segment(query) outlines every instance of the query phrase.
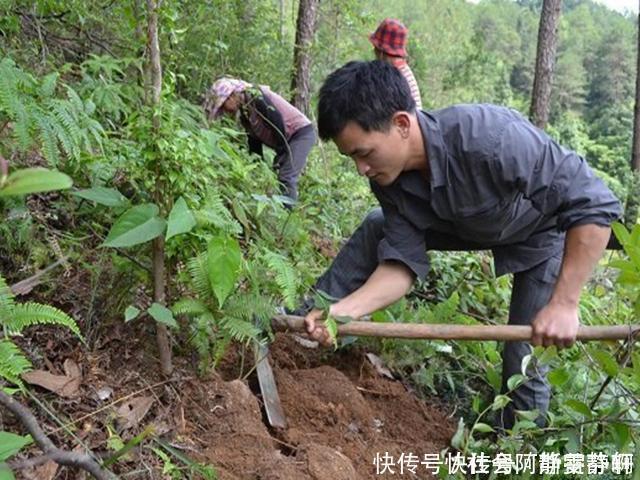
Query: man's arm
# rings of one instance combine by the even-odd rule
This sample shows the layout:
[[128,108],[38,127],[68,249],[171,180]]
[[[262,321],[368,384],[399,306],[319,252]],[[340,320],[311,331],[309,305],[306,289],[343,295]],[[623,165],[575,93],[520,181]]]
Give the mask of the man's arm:
[[[344,316],[356,319],[392,304],[404,296],[410,289],[416,277],[411,270],[403,264],[398,262],[385,262],[380,264],[368,279],[361,287],[331,306],[329,313],[333,317]],[[331,345],[331,340],[323,324],[316,324],[322,317],[322,310],[312,310],[305,318],[306,328],[311,337],[324,345]]]
[[532,323],[533,330],[532,343],[536,345],[567,347],[571,345],[575,340],[579,324],[578,313],[578,306],[581,290],[588,279],[603,253],[610,236],[611,227],[592,224],[586,224],[570,228],[567,232],[563,260],[558,279],[549,303],[541,310],[537,314]]
[[497,162],[493,167],[503,175],[503,180],[519,189],[537,210],[548,216],[556,216],[558,229],[567,231],[565,242],[564,257],[557,283],[549,303],[537,313],[532,323],[533,331],[532,342],[536,345],[548,345],[567,346],[574,342],[578,327],[578,303],[581,290],[601,256],[610,236],[610,224],[621,216],[621,204],[579,155],[557,144],[544,132],[523,119],[510,123],[504,130],[495,155]]

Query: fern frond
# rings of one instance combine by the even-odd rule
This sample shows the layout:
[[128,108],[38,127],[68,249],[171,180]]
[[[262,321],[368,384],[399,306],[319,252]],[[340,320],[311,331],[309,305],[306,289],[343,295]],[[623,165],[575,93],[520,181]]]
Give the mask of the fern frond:
[[84,142],[82,146],[87,151],[91,150],[94,140],[96,146],[102,148],[102,140],[105,135],[105,131],[101,124],[97,121],[90,118],[86,118],[84,122],[83,137]]
[[76,120],[73,116],[66,102],[54,101],[52,107],[52,112],[53,116],[57,122],[51,121],[59,140],[63,147],[66,154],[71,158],[77,159],[80,155],[80,145],[82,142],[82,132]]
[[202,221],[212,224],[223,232],[231,234],[240,234],[242,231],[242,227],[238,221],[233,217],[225,205],[222,198],[217,192],[209,196],[203,208],[195,213],[197,218]]
[[194,288],[197,295],[199,297],[207,302],[211,302],[214,301],[215,297],[210,284],[208,277],[207,252],[203,252],[189,260],[187,263],[187,270],[189,271]]
[[171,308],[172,312],[176,315],[184,314],[189,315],[198,315],[206,313],[208,310],[208,306],[199,300],[186,298],[180,300],[174,304]]
[[195,349],[198,354],[199,360],[199,368],[200,373],[204,373],[209,367],[211,359],[211,350],[214,342],[215,334],[214,330],[215,322],[213,315],[209,312],[195,317],[190,324],[190,328],[192,332],[189,342]]
[[261,332],[256,326],[249,322],[242,319],[226,316],[219,320],[220,331],[225,337],[229,337],[242,343],[246,343],[252,340],[257,340]]
[[1,274],[0,277],[0,325],[4,324],[3,317],[7,314],[3,312],[9,312],[13,310],[15,304],[14,301],[14,296],[5,280]]
[[239,295],[235,295],[231,297],[226,301],[224,309],[225,313],[230,316],[240,318],[249,321],[253,319],[257,319],[261,321],[270,320],[275,312],[275,308],[270,298],[254,292],[250,292]]
[[58,166],[59,158],[57,143],[57,135],[48,117],[40,115],[35,117],[35,121],[39,128],[39,138],[42,144],[43,153],[48,162],[54,166]]
[[286,306],[291,309],[294,308],[297,300],[297,292],[299,281],[298,274],[287,260],[282,256],[271,251],[266,251],[264,256],[268,266],[275,276],[275,279]]
[[77,114],[84,111],[84,104],[82,100],[77,93],[73,88],[67,85],[66,88],[67,95],[70,104]]
[[30,107],[23,102],[23,98],[17,94],[12,98],[8,99],[7,104],[10,116],[12,115],[14,120],[14,124],[13,128],[14,136],[19,146],[23,149],[29,148],[33,140],[31,132],[33,122],[32,117],[29,113]]
[[31,369],[32,367],[31,363],[14,343],[8,340],[0,340],[0,378],[3,378],[8,381],[21,387],[23,387],[23,383],[20,376]]
[[19,333],[24,329],[32,325],[49,324],[53,324],[65,326],[75,333],[78,337],[83,338],[75,321],[68,315],[62,311],[52,306],[29,302],[28,303],[16,304],[11,311],[9,317],[5,319],[3,323],[8,334],[15,334]]
[[224,356],[232,340],[230,337],[221,336],[214,344],[212,356],[213,358],[213,366],[216,367]]
[[53,96],[56,86],[59,75],[59,72],[54,72],[45,76],[42,81],[39,90],[40,95],[45,98]]

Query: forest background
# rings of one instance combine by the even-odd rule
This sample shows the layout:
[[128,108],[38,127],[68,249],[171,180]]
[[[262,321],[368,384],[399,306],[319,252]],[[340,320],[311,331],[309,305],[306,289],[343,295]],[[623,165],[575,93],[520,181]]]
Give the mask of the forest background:
[[[289,0],[146,2],[140,1],[0,0],[0,152],[11,172],[38,166],[60,171],[73,180],[73,190],[45,194],[0,196],[0,269],[6,285],[13,285],[56,262],[69,272],[73,264],[84,272],[82,287],[72,302],[49,282],[35,288],[35,300],[60,307],[76,320],[88,349],[97,343],[110,323],[153,318],[161,371],[171,374],[173,357],[197,351],[200,372],[212,368],[233,342],[249,343],[260,337],[276,304],[294,307],[374,202],[365,181],[331,143],[315,146],[300,185],[300,202],[292,212],[284,208],[270,164],[248,156],[244,138],[230,120],[208,125],[201,110],[202,97],[213,80],[223,74],[266,85],[290,99],[302,91],[301,105],[313,120],[317,91],[326,75],[349,60],[374,58],[368,36],[383,17],[399,18],[410,28],[409,57],[427,111],[458,103],[486,102],[510,106],[528,115],[532,98],[542,1],[521,0],[342,1],[302,2],[313,14],[311,41],[298,42],[303,7]],[[463,452],[532,450],[637,452],[640,392],[640,353],[632,342],[578,345],[564,352],[535,352],[552,368],[550,380],[555,390],[548,429],[537,429],[525,411],[513,433],[494,442],[488,416],[501,405],[498,343],[409,342],[386,340],[373,343],[389,367],[413,383],[422,396],[438,396],[456,405],[461,419],[452,445]],[[587,0],[562,1],[546,132],[584,157],[625,204],[625,226],[616,229],[627,253],[607,254],[581,302],[581,320],[587,325],[637,323],[640,276],[640,232],[636,227],[637,181],[632,162],[638,19]],[[434,254],[430,276],[404,301],[377,315],[384,321],[482,324],[506,322],[511,278],[495,278],[488,253]],[[54,314],[46,319],[38,315],[17,325],[5,321],[0,358],[5,385],[25,391],[21,376],[31,365],[15,334],[34,323],[76,324]],[[5,289],[0,301],[13,308]]]

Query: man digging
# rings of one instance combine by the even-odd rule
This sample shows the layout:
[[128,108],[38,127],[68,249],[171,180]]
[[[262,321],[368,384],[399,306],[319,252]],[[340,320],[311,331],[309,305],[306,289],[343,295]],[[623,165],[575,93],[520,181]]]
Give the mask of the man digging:
[[[330,307],[329,314],[357,319],[402,299],[416,279],[423,279],[429,270],[428,250],[492,250],[497,274],[514,273],[508,324],[533,326],[532,345],[567,347],[574,343],[579,324],[578,307],[580,292],[610,239],[610,226],[621,214],[620,203],[580,156],[561,146],[512,109],[490,105],[460,105],[429,112],[417,111],[407,82],[395,67],[381,61],[351,62],[330,74],[321,89],[318,110],[319,137],[333,140],[341,153],[352,157],[360,174],[368,177],[372,191],[382,207],[370,212],[314,287],[339,300]],[[538,424],[543,426],[550,396],[545,368],[531,363],[527,373],[531,379],[513,391],[500,419],[500,426],[511,429],[515,421],[515,410],[539,410]],[[503,351],[503,392],[509,377],[520,372],[522,358],[532,351],[528,342],[506,342]],[[322,322],[323,312],[314,308],[305,317],[308,334],[326,346],[332,342]]]

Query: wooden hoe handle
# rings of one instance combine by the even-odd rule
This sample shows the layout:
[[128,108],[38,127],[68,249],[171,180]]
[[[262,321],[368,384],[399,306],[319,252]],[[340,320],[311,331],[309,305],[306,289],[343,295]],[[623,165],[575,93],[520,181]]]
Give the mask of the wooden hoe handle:
[[[530,326],[501,325],[495,326],[432,324],[387,323],[360,321],[352,321],[345,324],[338,324],[338,336],[360,336],[417,339],[466,340],[523,341],[531,340],[532,330]],[[618,340],[630,338],[640,333],[640,325],[617,325],[613,326],[580,326],[577,335],[577,340],[581,341],[602,340]],[[304,332],[304,317],[285,315],[278,315],[273,318],[272,325],[275,331],[287,331]]]

